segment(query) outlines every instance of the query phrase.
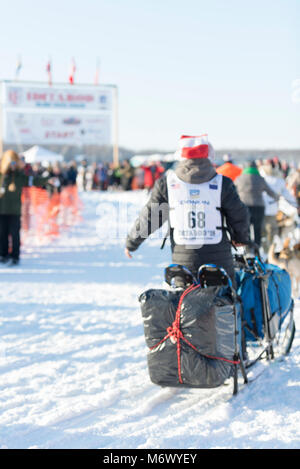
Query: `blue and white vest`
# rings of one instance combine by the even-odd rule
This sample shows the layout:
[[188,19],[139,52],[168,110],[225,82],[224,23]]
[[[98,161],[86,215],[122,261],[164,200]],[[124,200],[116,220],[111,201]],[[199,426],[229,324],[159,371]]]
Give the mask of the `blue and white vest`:
[[187,183],[179,179],[174,171],[170,170],[167,175],[167,181],[170,221],[170,225],[173,230],[173,234],[174,242],[179,245],[185,245],[193,247],[211,244],[217,244],[221,242],[222,238],[222,218],[220,210],[221,204],[221,196],[223,176],[218,174],[214,178],[207,182],[200,184],[195,184]]

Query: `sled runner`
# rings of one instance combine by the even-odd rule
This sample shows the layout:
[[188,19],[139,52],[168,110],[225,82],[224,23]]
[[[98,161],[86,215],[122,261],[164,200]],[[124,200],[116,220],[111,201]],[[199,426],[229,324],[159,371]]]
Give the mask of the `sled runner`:
[[237,288],[235,289],[225,270],[210,264],[199,267],[197,278],[183,266],[172,264],[165,271],[165,279],[170,288],[166,289],[151,289],[141,294],[139,298],[144,324],[145,341],[149,349],[147,355],[149,376],[153,383],[162,386],[177,386],[199,388],[213,388],[223,385],[229,378],[233,378],[233,394],[238,393],[238,374],[240,370],[244,383],[248,383],[247,370],[264,358],[270,360],[289,353],[295,335],[295,325],[293,315],[293,301],[291,297],[291,283],[287,272],[268,264],[264,264],[260,258],[257,250],[256,255],[252,257],[236,256],[236,272]]

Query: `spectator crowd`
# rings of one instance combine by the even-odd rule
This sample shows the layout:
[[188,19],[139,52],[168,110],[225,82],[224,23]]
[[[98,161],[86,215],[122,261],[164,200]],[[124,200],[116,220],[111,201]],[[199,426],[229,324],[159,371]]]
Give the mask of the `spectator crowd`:
[[[89,163],[86,159],[78,163],[74,161],[46,165],[41,163],[28,164],[23,157],[9,150],[1,157],[0,180],[0,257],[5,260],[8,252],[8,234],[14,234],[15,238],[16,252],[15,257],[17,262],[19,255],[19,239],[21,206],[23,202],[23,228],[24,226],[26,203],[29,199],[26,195],[26,187],[35,186],[47,193],[49,199],[47,213],[59,213],[59,206],[63,202],[69,211],[72,204],[78,206],[77,190],[82,191],[105,191],[109,190],[124,191],[143,189],[149,192],[153,189],[155,182],[171,167],[176,166],[177,162],[153,161],[133,166],[129,160],[122,160],[118,166],[111,163],[103,162],[97,162]],[[248,208],[253,229],[252,237],[256,244],[267,249],[276,234],[280,235],[282,230],[294,228],[296,217],[299,225],[300,207],[300,164],[296,166],[285,161],[280,161],[277,157],[267,160],[260,159],[241,163],[233,161],[230,155],[224,155],[222,161],[218,164],[213,162],[216,172],[225,175],[234,182],[240,199]],[[287,210],[282,209],[282,201],[286,204]],[[41,226],[46,225],[43,220]]]
[[[267,250],[275,235],[281,236],[290,231],[299,222],[300,210],[300,166],[281,160],[277,157],[269,159],[261,159],[235,162],[230,154],[226,154],[218,164],[213,161],[216,172],[230,178],[235,184],[239,197],[249,210],[252,230],[251,235],[253,242]],[[81,190],[129,190],[144,189],[151,191],[156,181],[171,167],[176,166],[177,160],[170,163],[162,161],[151,161],[147,164],[141,164],[133,167],[129,160],[125,160],[117,167],[107,163],[94,163],[90,165],[84,160],[78,168],[77,184]]]
[[78,187],[82,190],[106,190],[110,189],[123,190],[127,191],[128,190],[145,189],[150,190],[153,188],[155,182],[168,167],[169,165],[159,161],[155,161],[135,167],[132,166],[129,160],[124,160],[117,166],[111,163],[98,163],[94,162],[90,166],[87,161],[83,159],[77,170],[77,181]]

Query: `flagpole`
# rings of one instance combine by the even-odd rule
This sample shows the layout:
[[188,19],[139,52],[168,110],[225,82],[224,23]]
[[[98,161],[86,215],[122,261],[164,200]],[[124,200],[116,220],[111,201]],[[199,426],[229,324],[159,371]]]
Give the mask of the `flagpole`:
[[113,113],[114,117],[114,127],[113,148],[113,162],[115,167],[119,167],[119,156],[118,135],[118,90],[117,86],[115,86],[113,95],[114,107]]
[[74,56],[72,59],[71,69],[69,77],[69,83],[72,85],[74,85],[75,77],[76,66]]
[[15,72],[15,81],[18,81],[19,76],[21,68],[22,68],[22,61],[21,56],[19,56],[17,62],[17,64]]
[[49,58],[48,62],[46,68],[46,69],[48,76],[48,86],[52,86],[52,61],[50,57]]
[[96,64],[96,71],[95,75],[94,82],[95,85],[99,85],[99,79],[100,63],[100,59],[97,59]]

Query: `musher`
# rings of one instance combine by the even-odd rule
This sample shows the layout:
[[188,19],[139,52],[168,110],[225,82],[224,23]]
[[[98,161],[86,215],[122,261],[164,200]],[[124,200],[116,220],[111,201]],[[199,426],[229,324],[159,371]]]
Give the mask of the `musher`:
[[214,152],[212,145],[208,142],[207,135],[199,136],[181,136],[178,153],[181,160],[175,170],[170,170],[156,181],[149,200],[140,213],[127,237],[126,243],[125,254],[130,258],[148,236],[161,227],[165,221],[169,221],[172,256],[172,262],[187,267],[196,277],[199,266],[209,263],[224,268],[234,282],[234,269],[232,251],[232,245],[239,246],[246,244],[249,239],[249,216],[247,208],[241,201],[232,180],[222,175],[216,173],[212,163]]

